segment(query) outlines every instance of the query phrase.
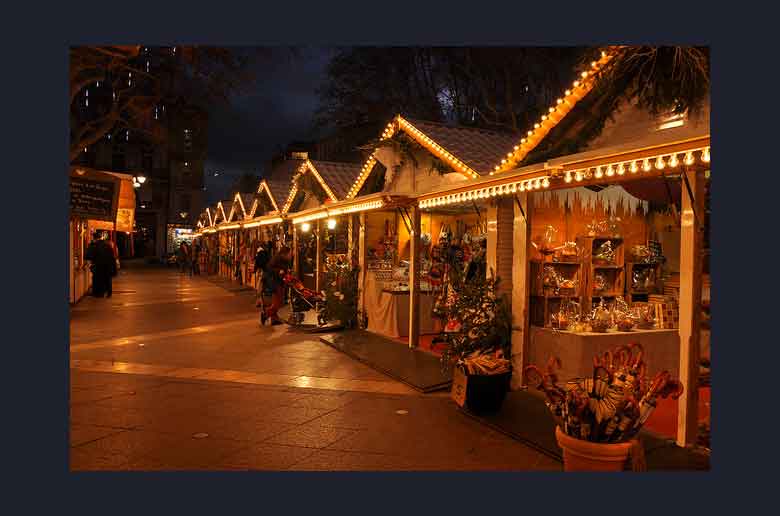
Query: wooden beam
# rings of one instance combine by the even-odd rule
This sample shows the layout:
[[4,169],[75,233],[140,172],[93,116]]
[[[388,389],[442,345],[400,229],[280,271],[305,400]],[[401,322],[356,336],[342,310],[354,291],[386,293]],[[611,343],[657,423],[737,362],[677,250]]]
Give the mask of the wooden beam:
[[348,248],[347,252],[349,263],[354,263],[352,262],[354,255],[354,218],[353,214],[348,214],[347,219],[348,229],[347,227],[348,238],[347,245],[348,243]]
[[498,234],[497,230],[498,208],[498,202],[494,199],[488,206],[486,211],[487,227],[486,271],[487,278],[491,276],[491,271],[495,276],[498,272]]
[[410,293],[409,302],[409,331],[408,340],[410,348],[416,348],[419,344],[420,319],[419,318],[419,280],[421,263],[420,257],[421,211],[419,207],[414,206],[411,214],[412,230],[410,233],[410,257],[409,280],[409,289]]
[[688,446],[695,444],[698,428],[698,386],[700,353],[699,349],[702,289],[702,256],[703,226],[694,218],[694,213],[704,214],[704,171],[685,170],[695,199],[692,199],[685,188],[682,193],[680,268],[679,321],[680,356],[680,379],[685,389],[678,401],[677,440],[678,446]]
[[293,224],[292,233],[292,244],[293,266],[293,276],[300,277],[299,273],[298,238],[298,228]]
[[317,219],[315,228],[316,248],[315,271],[315,291],[320,292],[322,261],[322,240],[321,236],[322,230],[322,219]]
[[516,200],[514,204],[513,237],[514,256],[512,268],[512,332],[511,357],[513,370],[511,388],[517,391],[523,384],[523,368],[527,365],[528,359],[529,337],[529,315],[531,236],[531,197],[527,192],[516,194]]
[[367,253],[366,244],[366,215],[364,211],[359,214],[358,243],[358,263],[359,267],[358,278],[358,311],[362,322],[365,312],[365,281],[367,272],[366,269],[366,257]]

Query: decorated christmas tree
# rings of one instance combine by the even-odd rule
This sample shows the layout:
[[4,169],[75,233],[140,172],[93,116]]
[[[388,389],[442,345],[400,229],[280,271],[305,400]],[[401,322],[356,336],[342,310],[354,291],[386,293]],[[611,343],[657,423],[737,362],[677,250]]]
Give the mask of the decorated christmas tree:
[[323,292],[325,299],[324,307],[321,316],[326,321],[339,321],[346,328],[353,328],[357,325],[358,313],[357,307],[358,289],[358,267],[351,264],[345,260],[327,265],[325,288]]
[[[497,357],[502,369],[508,368],[508,361],[511,349],[511,316],[506,298],[497,294],[499,279],[494,277],[491,270],[490,278],[477,276],[467,280],[465,274],[451,268],[446,292],[437,307],[437,313],[447,321],[445,329],[436,340],[448,344],[442,355],[442,365],[446,369],[456,365],[464,366],[468,370],[472,369],[466,362],[488,363],[487,357]],[[485,372],[485,368],[479,367]]]

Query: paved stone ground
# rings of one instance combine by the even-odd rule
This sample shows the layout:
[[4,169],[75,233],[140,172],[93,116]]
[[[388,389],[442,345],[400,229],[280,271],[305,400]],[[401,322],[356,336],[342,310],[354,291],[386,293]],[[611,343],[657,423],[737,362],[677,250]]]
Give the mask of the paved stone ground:
[[76,470],[561,470],[558,462],[463,415],[445,393],[420,394],[319,342],[316,337],[284,326],[260,327],[251,295],[230,292],[200,277],[188,278],[169,268],[122,269],[111,299],[86,298],[71,310],[70,467]]

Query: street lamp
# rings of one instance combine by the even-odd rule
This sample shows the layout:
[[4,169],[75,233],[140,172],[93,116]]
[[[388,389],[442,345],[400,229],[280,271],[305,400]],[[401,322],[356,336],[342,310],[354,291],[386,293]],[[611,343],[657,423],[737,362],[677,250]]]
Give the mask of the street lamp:
[[144,184],[147,178],[143,175],[140,175],[136,177],[137,182],[140,184]]
[[185,219],[187,217],[188,213],[183,211],[179,213],[179,214],[182,219]]
[[327,228],[330,230],[332,230],[336,228],[336,219],[332,218],[331,218],[327,220]]

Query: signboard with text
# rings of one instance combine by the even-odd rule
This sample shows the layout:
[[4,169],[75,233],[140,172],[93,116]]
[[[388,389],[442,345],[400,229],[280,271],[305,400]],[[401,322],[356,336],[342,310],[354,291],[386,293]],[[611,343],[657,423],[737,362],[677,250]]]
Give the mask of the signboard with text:
[[82,176],[70,175],[70,215],[94,220],[115,221],[118,204],[120,181],[109,178],[97,178],[88,173]]

